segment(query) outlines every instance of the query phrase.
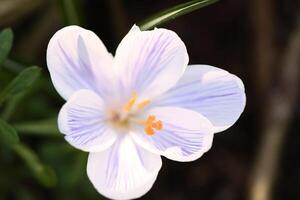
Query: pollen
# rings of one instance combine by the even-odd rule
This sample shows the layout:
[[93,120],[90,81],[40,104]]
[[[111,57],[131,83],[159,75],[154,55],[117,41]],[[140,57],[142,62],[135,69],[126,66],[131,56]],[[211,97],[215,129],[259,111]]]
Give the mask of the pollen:
[[147,135],[154,135],[155,133],[155,131],[161,130],[163,128],[163,124],[162,121],[159,120],[157,121],[155,116],[153,115],[149,115],[145,123],[144,124],[144,130]]

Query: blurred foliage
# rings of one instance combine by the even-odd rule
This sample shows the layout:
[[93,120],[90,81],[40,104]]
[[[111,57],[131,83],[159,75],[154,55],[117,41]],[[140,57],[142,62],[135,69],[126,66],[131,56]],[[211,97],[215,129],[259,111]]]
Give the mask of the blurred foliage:
[[52,168],[41,163],[38,157],[33,150],[32,150],[27,146],[24,144],[19,143],[21,144],[15,144],[13,148],[14,150],[26,164],[28,168],[36,179],[44,186],[47,187],[52,187],[56,185],[57,179],[56,181],[56,176],[54,171]]
[[12,47],[13,37],[13,33],[11,29],[8,28],[3,30],[0,33],[0,66],[1,66],[7,57]]
[[83,20],[83,17],[81,13],[80,12],[81,2],[77,0],[61,0],[57,1],[59,2],[61,7],[64,19],[65,25],[81,25]]
[[15,96],[24,91],[33,83],[40,74],[40,69],[37,67],[33,66],[25,69],[16,77],[12,80],[8,86],[0,93],[0,105],[4,101],[14,96]]
[[4,146],[10,147],[14,145],[19,142],[19,138],[17,133],[15,129],[10,125],[6,122],[4,120],[0,119],[0,141],[1,145],[6,145]]

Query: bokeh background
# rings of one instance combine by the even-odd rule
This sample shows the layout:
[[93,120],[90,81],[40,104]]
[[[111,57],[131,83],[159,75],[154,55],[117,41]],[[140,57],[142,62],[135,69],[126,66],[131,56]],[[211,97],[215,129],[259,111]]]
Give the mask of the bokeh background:
[[[163,166],[156,182],[151,190],[142,199],[183,200],[242,200],[246,199],[255,200],[298,199],[300,195],[300,143],[299,124],[300,116],[298,88],[300,75],[300,0],[221,0],[215,4],[181,17],[160,26],[173,30],[180,36],[187,46],[191,64],[208,64],[222,68],[236,74],[244,81],[247,98],[247,104],[244,112],[237,123],[229,129],[216,135],[212,149],[197,161],[189,163],[180,163],[163,159]],[[71,24],[78,24],[95,32],[102,40],[110,52],[114,52],[119,42],[133,24],[138,23],[159,11],[186,1],[180,0],[0,0],[0,28],[11,27],[14,32],[13,48],[8,59],[0,69],[0,91],[25,67],[36,65],[42,68],[42,74],[31,88],[12,98],[0,107],[1,117],[6,120],[18,131],[22,147],[10,149],[0,144],[0,199],[32,200],[105,199],[96,192],[86,175],[86,164],[87,154],[74,149],[67,144],[56,129],[56,119],[59,109],[64,103],[52,86],[45,61],[47,43],[53,34],[62,27]]]

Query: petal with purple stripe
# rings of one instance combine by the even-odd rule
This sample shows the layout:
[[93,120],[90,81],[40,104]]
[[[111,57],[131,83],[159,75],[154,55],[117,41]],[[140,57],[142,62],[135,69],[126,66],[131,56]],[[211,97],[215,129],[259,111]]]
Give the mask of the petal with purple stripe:
[[184,44],[175,32],[164,29],[156,29],[149,31],[142,31],[136,26],[134,26],[121,42],[116,52],[114,66],[119,78],[119,82],[118,82],[120,94],[124,97],[130,98],[133,92],[137,93],[141,99],[146,98],[152,98],[166,91],[176,83],[182,75],[188,63],[188,56],[186,48]]
[[47,50],[47,64],[53,84],[60,95],[66,100],[71,97],[74,92],[80,89],[89,89],[95,91],[104,99],[108,95],[110,91],[108,87],[109,83],[113,81],[113,74],[112,65],[113,59],[112,55],[108,53],[102,41],[92,32],[77,26],[68,26],[56,32],[49,42]]
[[227,71],[214,67],[206,65],[194,65],[188,67],[185,73],[176,85],[158,99],[155,104],[157,106],[174,106],[193,110],[198,112],[210,120],[214,127],[214,131],[217,132],[223,131],[233,125],[239,117],[244,109],[246,100],[244,88],[242,81],[236,76],[227,72]]
[[106,112],[104,106],[103,101],[98,95],[91,91],[87,90],[79,90],[72,96],[62,108],[59,114],[58,121],[59,129],[65,136],[65,138],[70,144],[79,149],[90,152],[96,152],[101,151],[107,148],[113,144],[116,139],[117,134],[110,128],[106,118]]
[[160,156],[147,151],[135,144],[129,134],[124,133],[121,137],[119,137],[112,147],[102,152],[89,154],[87,169],[87,173],[89,178],[98,192],[110,199],[134,199],[140,197],[150,190],[155,181],[162,164]]
[[148,116],[152,115],[158,120],[162,121],[162,129],[157,131],[152,135],[146,134],[143,130],[136,127],[136,130],[131,133],[133,138],[143,147],[154,153],[162,155],[170,159],[178,161],[192,161],[199,158],[204,153],[210,149],[212,143],[213,135],[212,124],[205,117],[198,113],[193,111],[174,107],[157,107],[148,111]]

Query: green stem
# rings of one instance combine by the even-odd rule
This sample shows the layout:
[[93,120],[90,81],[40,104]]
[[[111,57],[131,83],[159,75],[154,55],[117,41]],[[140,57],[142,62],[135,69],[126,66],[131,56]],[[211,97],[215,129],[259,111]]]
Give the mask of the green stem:
[[78,2],[77,0],[61,0],[61,7],[62,5],[63,12],[65,19],[67,25],[81,25],[81,20],[78,8],[80,6],[77,6]]
[[42,136],[61,137],[61,133],[60,135],[59,132],[57,125],[57,118],[51,118],[51,119],[36,121],[19,123],[17,124],[13,124],[14,128],[19,132],[22,134],[41,136]]
[[55,186],[57,182],[57,178],[54,170],[49,166],[43,164],[40,160],[37,154],[28,146],[24,144],[20,143],[19,143],[15,145],[14,144],[13,149],[18,156],[23,160],[34,176],[43,186],[47,187],[51,187]]

